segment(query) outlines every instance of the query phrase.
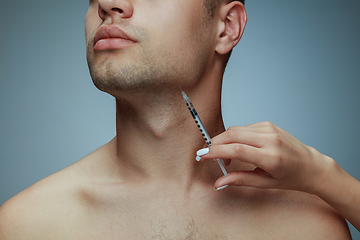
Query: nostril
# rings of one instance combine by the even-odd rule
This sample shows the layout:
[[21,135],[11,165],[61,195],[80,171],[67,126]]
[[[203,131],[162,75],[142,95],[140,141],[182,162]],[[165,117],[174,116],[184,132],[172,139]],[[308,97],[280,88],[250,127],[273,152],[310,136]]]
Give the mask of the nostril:
[[117,11],[115,12],[123,13],[123,10],[118,8],[112,8],[112,11]]

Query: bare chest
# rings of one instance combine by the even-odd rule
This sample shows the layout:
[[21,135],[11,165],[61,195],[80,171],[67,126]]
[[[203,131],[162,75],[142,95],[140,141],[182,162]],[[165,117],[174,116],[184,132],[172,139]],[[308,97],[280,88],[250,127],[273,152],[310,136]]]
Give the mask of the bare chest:
[[[102,207],[96,210],[92,209],[81,222],[84,230],[76,233],[76,239],[139,239],[143,240],[152,239],[174,239],[179,240],[184,239],[189,240],[198,239],[215,240],[219,239],[223,240],[228,239],[269,239],[269,236],[279,239],[289,239],[288,234],[291,230],[280,223],[284,220],[267,214],[261,214],[257,211],[243,211],[240,207],[236,208],[220,208],[198,205],[194,206],[192,205],[176,207],[163,206],[159,205],[155,207],[145,204],[144,206],[121,208],[115,208]],[[280,227],[284,230],[279,231]]]
[[315,209],[309,206],[304,208],[303,201],[279,201],[286,196],[275,193],[265,198],[261,193],[253,196],[249,194],[245,197],[244,195],[230,196],[219,198],[206,195],[196,195],[189,198],[172,198],[160,196],[147,195],[143,196],[139,194],[116,199],[108,198],[94,199],[87,204],[73,225],[69,226],[69,234],[65,239],[155,239],[175,239],[180,240],[205,239],[209,240],[216,239],[298,239],[311,238],[311,234],[317,231],[317,217],[312,213]]
[[99,212],[86,220],[86,225],[89,230],[84,237],[84,239],[103,239],[104,235],[108,239],[185,239],[229,239],[228,230],[224,229],[224,225],[220,222],[220,217],[215,214],[207,212],[202,212],[198,210],[189,211],[189,209],[178,209],[165,207],[156,209],[150,208],[146,209],[139,206],[139,209],[125,209],[121,211],[107,212],[109,211]]

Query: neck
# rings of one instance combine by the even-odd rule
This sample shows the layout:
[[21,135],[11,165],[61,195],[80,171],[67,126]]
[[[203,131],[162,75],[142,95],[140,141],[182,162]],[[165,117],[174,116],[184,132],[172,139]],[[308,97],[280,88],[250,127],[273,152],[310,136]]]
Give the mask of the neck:
[[[177,86],[172,89],[168,88],[164,91],[151,91],[139,94],[134,93],[117,97],[117,113],[116,117],[117,135],[111,143],[114,154],[113,160],[118,165],[123,178],[139,179],[146,178],[147,180],[174,181],[186,184],[196,178],[201,178],[207,181],[221,175],[219,168],[214,162],[200,163],[195,162],[196,151],[203,147],[205,143],[183,100],[180,90]],[[220,93],[202,92],[194,88],[186,90],[211,137],[215,136],[224,130],[220,106]],[[212,89],[207,86],[202,89]],[[192,95],[196,92],[202,94]]]

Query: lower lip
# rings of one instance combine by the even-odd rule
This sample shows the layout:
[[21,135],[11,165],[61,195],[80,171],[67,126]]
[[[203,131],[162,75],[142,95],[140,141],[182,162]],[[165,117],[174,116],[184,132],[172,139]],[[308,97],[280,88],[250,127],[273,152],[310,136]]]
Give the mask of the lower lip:
[[96,43],[94,46],[94,50],[97,51],[109,50],[120,49],[126,48],[134,45],[136,43],[133,41],[120,38],[109,38],[107,39],[102,39],[96,42]]

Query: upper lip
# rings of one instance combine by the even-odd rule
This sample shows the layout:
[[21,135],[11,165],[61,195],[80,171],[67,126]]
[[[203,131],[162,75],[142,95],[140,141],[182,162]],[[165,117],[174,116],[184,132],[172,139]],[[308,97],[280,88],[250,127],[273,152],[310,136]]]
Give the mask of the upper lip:
[[115,25],[102,25],[96,32],[94,38],[94,43],[95,43],[102,39],[113,38],[119,38],[135,42],[137,42],[133,39],[125,32],[119,27]]

